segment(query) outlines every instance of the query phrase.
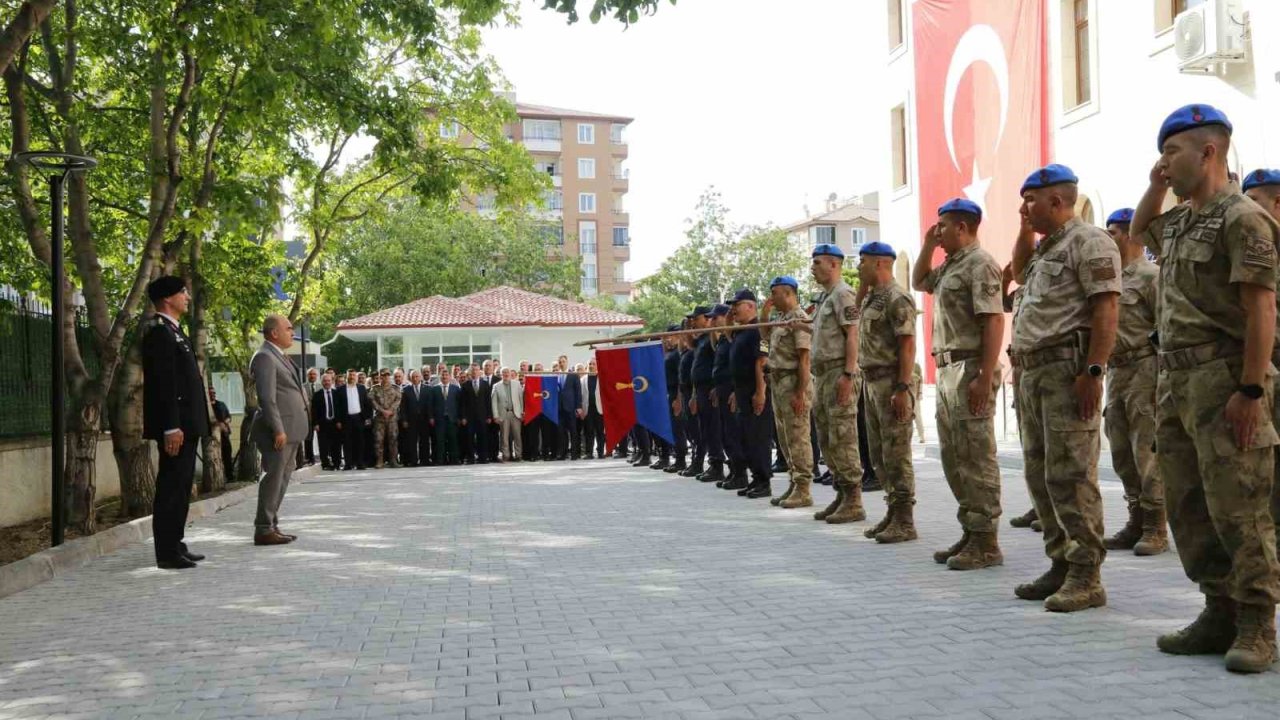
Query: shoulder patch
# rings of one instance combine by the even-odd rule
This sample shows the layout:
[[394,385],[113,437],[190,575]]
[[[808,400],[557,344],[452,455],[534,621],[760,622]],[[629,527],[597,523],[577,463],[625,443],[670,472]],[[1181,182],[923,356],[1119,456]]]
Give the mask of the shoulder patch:
[[1249,265],[1267,268],[1273,268],[1276,264],[1277,250],[1272,240],[1266,236],[1254,234],[1244,236],[1244,251],[1242,262]]
[[999,283],[987,283],[985,282],[981,284],[981,291],[985,297],[994,297],[998,295],[1000,291],[1000,287]]
[[1092,281],[1097,282],[1115,279],[1116,275],[1114,264],[1110,258],[1101,257],[1089,259],[1088,264]]
[[843,319],[847,322],[852,322],[858,318],[858,308],[852,304],[845,307],[843,311]]

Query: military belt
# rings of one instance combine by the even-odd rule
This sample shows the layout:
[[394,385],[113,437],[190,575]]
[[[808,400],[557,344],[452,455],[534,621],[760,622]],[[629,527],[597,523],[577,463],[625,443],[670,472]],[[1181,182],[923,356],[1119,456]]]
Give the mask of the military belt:
[[1134,364],[1143,359],[1156,355],[1157,351],[1154,347],[1147,346],[1124,352],[1113,354],[1108,363],[1109,367],[1116,368],[1125,367]]
[[845,358],[837,358],[839,359],[822,360],[813,362],[814,374],[822,374],[830,371],[834,369],[839,369],[843,370],[845,366]]
[[1190,369],[1217,359],[1235,356],[1243,352],[1243,347],[1236,343],[1226,343],[1212,342],[1180,349],[1159,352],[1159,362],[1161,370],[1183,370]]
[[897,366],[879,366],[881,367],[862,368],[862,373],[866,381],[876,381],[895,376],[898,370]]
[[1074,343],[1025,352],[1010,353],[1010,360],[1014,368],[1025,371],[1063,360],[1074,360],[1077,356],[1077,349]]
[[940,368],[965,360],[977,358],[981,356],[981,351],[977,350],[952,350],[933,354],[936,366]]

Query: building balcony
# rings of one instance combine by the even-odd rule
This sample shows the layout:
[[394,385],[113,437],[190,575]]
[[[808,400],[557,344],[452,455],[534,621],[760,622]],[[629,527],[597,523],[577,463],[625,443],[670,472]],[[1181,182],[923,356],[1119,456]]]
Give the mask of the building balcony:
[[614,173],[612,176],[612,189],[621,192],[627,192],[629,189],[629,171],[624,171],[620,173]]
[[610,142],[610,153],[612,157],[625,158],[628,156],[628,145],[624,142]]
[[529,152],[536,152],[559,153],[562,147],[561,138],[557,137],[526,137],[522,139],[522,143]]
[[630,244],[626,245],[612,245],[612,256],[615,261],[630,261]]
[[613,218],[616,223],[625,224],[629,224],[629,213],[624,209],[618,208],[614,208],[611,212]]

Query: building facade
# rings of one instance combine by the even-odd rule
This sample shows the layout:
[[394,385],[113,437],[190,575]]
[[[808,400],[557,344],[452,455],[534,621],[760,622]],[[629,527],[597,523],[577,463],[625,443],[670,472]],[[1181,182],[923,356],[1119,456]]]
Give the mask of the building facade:
[[878,201],[878,193],[872,193],[840,201],[834,193],[825,202],[822,213],[811,214],[806,206],[806,218],[783,227],[793,241],[804,243],[811,247],[821,243],[837,244],[846,254],[855,255],[864,243],[880,241]]
[[[1280,166],[1280,139],[1273,119],[1280,116],[1280,45],[1265,42],[1280,32],[1280,3],[1265,0],[1037,0],[886,0],[886,21],[884,130],[891,150],[881,190],[880,217],[884,235],[916,262],[922,237],[942,199],[969,196],[987,211],[980,234],[984,246],[1002,263],[1008,261],[1017,230],[1018,187],[1033,168],[1050,161],[1069,165],[1081,179],[1078,211],[1085,221],[1100,223],[1115,209],[1134,206],[1147,186],[1148,173],[1158,157],[1156,137],[1160,123],[1174,108],[1193,103],[1208,103],[1225,111],[1234,123],[1230,168],[1241,175],[1255,168]],[[1233,37],[1243,51],[1211,53],[1207,60],[1198,60],[1196,42],[1231,44]],[[1208,13],[1207,19],[1174,27],[1185,12]],[[923,297],[922,336],[928,338],[931,309]],[[928,367],[928,342],[920,344],[921,360]]]

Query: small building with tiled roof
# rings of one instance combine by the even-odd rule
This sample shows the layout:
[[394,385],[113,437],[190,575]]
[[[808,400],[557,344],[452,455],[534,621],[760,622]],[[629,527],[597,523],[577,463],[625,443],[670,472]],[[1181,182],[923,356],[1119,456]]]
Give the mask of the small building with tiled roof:
[[465,364],[493,358],[514,369],[522,359],[547,364],[562,354],[569,356],[571,362],[586,362],[590,355],[589,348],[572,346],[575,341],[617,336],[640,329],[644,323],[637,317],[506,286],[500,286],[457,298],[436,295],[340,322],[336,333],[352,340],[377,343],[378,366],[414,368],[427,364]]

